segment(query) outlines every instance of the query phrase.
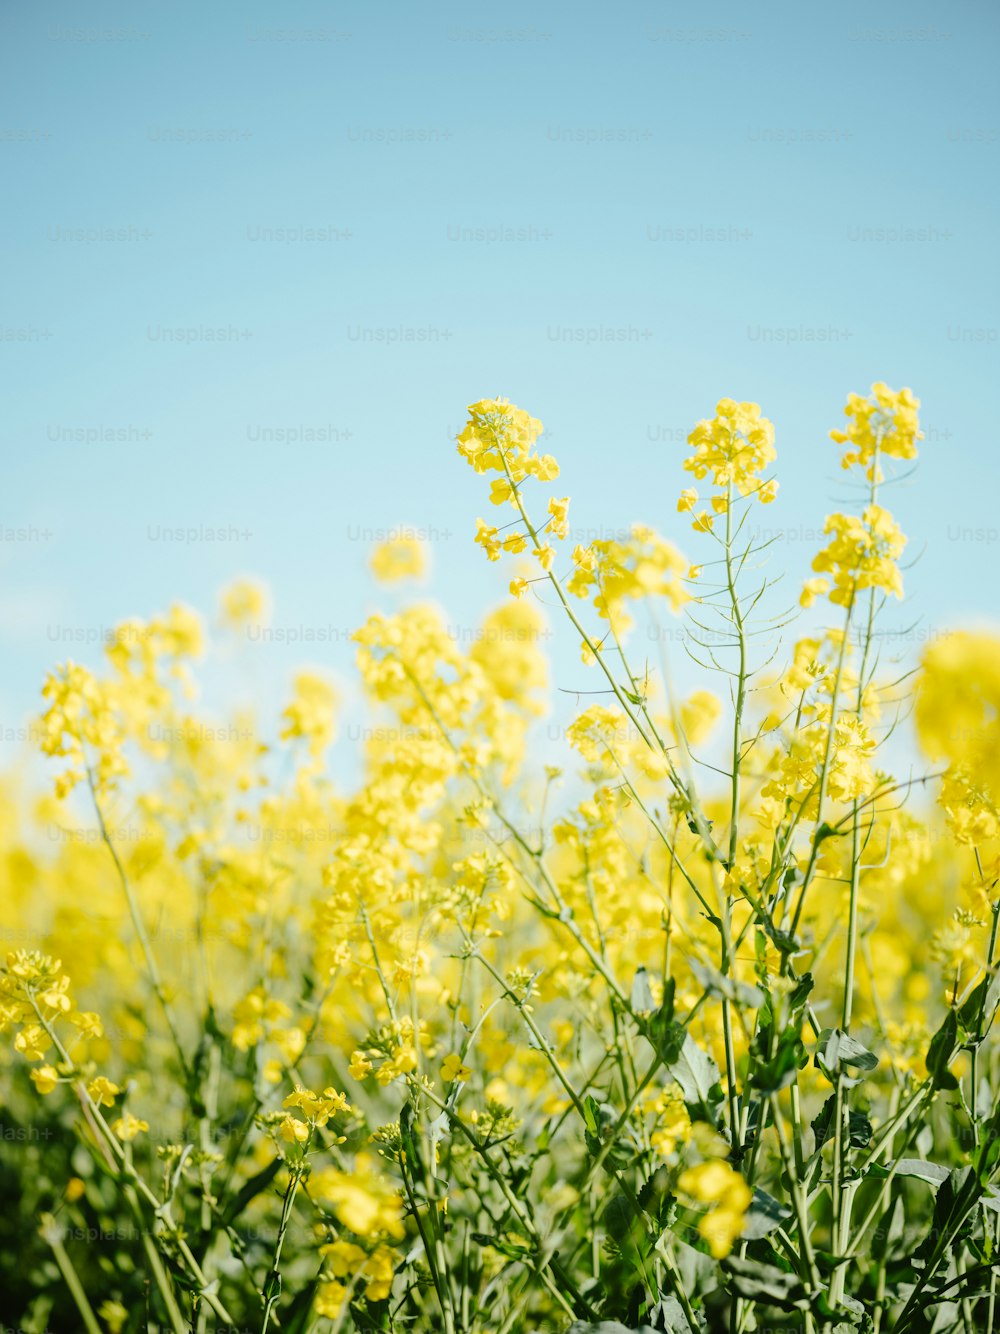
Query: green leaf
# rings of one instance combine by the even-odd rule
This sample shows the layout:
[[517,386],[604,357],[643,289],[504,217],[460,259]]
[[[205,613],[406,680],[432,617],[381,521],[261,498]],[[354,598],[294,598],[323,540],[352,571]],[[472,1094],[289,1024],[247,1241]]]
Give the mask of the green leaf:
[[699,1334],[707,1328],[703,1316],[699,1313],[695,1314],[696,1323],[693,1327],[679,1301],[673,1294],[665,1294],[648,1310],[648,1318],[653,1321],[653,1327],[662,1334]]
[[814,987],[814,978],[812,972],[806,972],[799,977],[788,998],[788,1003],[793,1014],[801,1010],[804,1006]]
[[[570,1324],[567,1334],[658,1334],[649,1324],[636,1327],[627,1326],[618,1321],[602,1321],[595,1323],[578,1322]],[[539,1330],[532,1333],[539,1334]]]
[[783,1031],[778,1041],[777,1050],[770,1059],[764,1059],[769,1041],[769,1033],[760,1028],[754,1044],[754,1051],[762,1061],[757,1067],[750,1081],[751,1086],[760,1091],[766,1096],[777,1092],[793,1083],[798,1070],[804,1066],[808,1058],[798,1027],[790,1023]]
[[292,1301],[287,1311],[282,1313],[282,1329],[287,1329],[287,1334],[304,1334],[313,1319],[313,1304],[320,1285],[320,1279],[316,1278],[301,1289]]
[[959,1047],[958,1030],[958,1019],[954,1009],[949,1009],[946,1018],[930,1042],[925,1060],[927,1071],[932,1080],[932,1090],[952,1090],[958,1087],[958,1081],[948,1068],[956,1055]]
[[1000,982],[1000,974],[995,973],[990,977],[984,978],[979,982],[959,1009],[959,1017],[961,1025],[971,1036],[977,1034],[980,1020],[991,1016],[996,1007]]
[[941,1239],[946,1237],[951,1244],[970,1231],[974,1216],[976,1200],[981,1190],[973,1166],[952,1169],[937,1191],[931,1225],[915,1255],[925,1260],[931,1256]]
[[856,1069],[866,1073],[874,1070],[879,1064],[879,1058],[847,1033],[839,1029],[824,1029],[820,1034],[815,1056],[816,1065],[833,1084],[839,1075],[849,1086],[859,1083],[860,1079],[845,1079],[843,1072],[848,1069]]
[[693,960],[690,965],[692,972],[708,994],[725,998],[736,1004],[749,1009],[759,1009],[765,1003],[765,994],[759,987],[751,985],[726,977],[718,970]]
[[[820,1151],[828,1140],[834,1137],[836,1130],[834,1123],[836,1107],[836,1096],[831,1094],[811,1124],[816,1138],[816,1152]],[[867,1116],[863,1113],[851,1110],[849,1114],[849,1142],[852,1147],[865,1148],[870,1143],[872,1136],[872,1126]]]
[[228,1203],[223,1211],[223,1221],[227,1226],[231,1225],[253,1199],[268,1187],[282,1165],[282,1159],[276,1158],[248,1180]]
[[686,1102],[701,1105],[708,1111],[713,1106],[712,1089],[720,1081],[720,1071],[713,1058],[701,1049],[687,1030],[680,1023],[671,1023],[660,1040],[658,1049],[666,1071],[680,1087]]
[[831,1330],[831,1334],[856,1334],[859,1329],[871,1330],[872,1322],[867,1316],[864,1306],[860,1301],[845,1294],[841,1296],[836,1306],[830,1304],[825,1293],[820,1292],[817,1302],[817,1310],[822,1316],[835,1318],[847,1312],[848,1320],[838,1322]]
[[741,1238],[749,1240],[758,1240],[784,1225],[792,1216],[792,1211],[760,1188],[757,1188],[745,1217]]
[[731,1278],[733,1290],[742,1297],[763,1302],[784,1310],[803,1309],[809,1305],[808,1295],[802,1281],[795,1274],[765,1263],[730,1255],[723,1263],[723,1268]]
[[657,1009],[645,966],[640,966],[636,971],[631,990],[630,1002],[632,1011],[637,1014],[649,1014]]
[[[924,1160],[907,1158],[895,1161],[895,1176],[922,1180],[934,1186],[939,1186],[949,1175],[949,1169],[938,1164]],[[866,1174],[876,1179],[884,1179],[888,1177],[894,1164],[890,1161],[884,1165],[873,1163]]]
[[989,1181],[997,1164],[1000,1160],[1000,1108],[983,1125],[979,1144],[973,1154],[973,1164],[979,1183],[985,1187]]
[[583,1106],[585,1123],[588,1131],[593,1135],[598,1135],[601,1120],[600,1107],[597,1101],[592,1095],[588,1095],[584,1100]]
[[657,1243],[655,1249],[670,1255],[679,1275],[681,1284],[689,1299],[700,1297],[718,1288],[718,1269],[715,1261],[704,1252],[672,1235],[664,1234]]
[[670,1173],[665,1165],[661,1165],[645,1181],[639,1190],[636,1197],[639,1205],[661,1229],[667,1227],[676,1213],[676,1201],[670,1190]]
[[625,1194],[619,1192],[611,1197],[604,1208],[602,1218],[609,1236],[620,1245],[629,1235],[637,1219],[636,1209]]

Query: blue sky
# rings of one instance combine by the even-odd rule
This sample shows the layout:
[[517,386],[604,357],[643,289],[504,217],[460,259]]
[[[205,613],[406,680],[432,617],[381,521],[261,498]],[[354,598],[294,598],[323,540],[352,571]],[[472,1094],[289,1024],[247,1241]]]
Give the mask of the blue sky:
[[[433,592],[461,628],[501,595],[510,572],[487,564],[470,539],[486,486],[453,452],[466,402],[504,393],[547,423],[579,528],[615,529],[637,518],[660,526],[694,558],[699,544],[675,512],[686,431],[724,395],[757,400],[776,424],[781,497],[762,520],[778,531],[773,556],[796,584],[806,572],[825,513],[848,502],[826,432],[839,422],[844,396],[881,378],[919,393],[928,437],[917,474],[888,497],[920,556],[895,623],[911,628],[904,652],[944,626],[997,620],[1000,470],[993,403],[1000,351],[996,242],[1000,110],[994,85],[999,11],[989,3],[819,3],[422,5],[401,2],[195,5],[157,0],[96,4],[9,0],[2,13],[3,333],[5,482],[0,503],[0,724],[7,743],[35,706],[44,672],[125,615],[148,615],[178,598],[206,611],[231,576],[253,572],[273,587],[277,627],[327,630],[323,646],[255,645],[252,676],[265,698],[278,698],[293,665],[305,659],[350,676],[349,633],[374,606],[394,604],[364,573],[372,533],[404,523],[433,537]],[[556,684],[586,686],[573,645],[556,648]],[[165,540],[165,529],[221,530],[225,540]],[[274,438],[302,427],[327,435],[315,442]]]

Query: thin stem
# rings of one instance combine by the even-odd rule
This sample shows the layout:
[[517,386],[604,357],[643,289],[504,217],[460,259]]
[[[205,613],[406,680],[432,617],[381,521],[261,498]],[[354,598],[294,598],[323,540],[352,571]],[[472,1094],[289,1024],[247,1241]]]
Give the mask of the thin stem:
[[52,1250],[56,1263],[69,1290],[88,1334],[103,1334],[75,1268],[63,1244],[61,1229],[52,1214],[43,1214],[41,1230],[42,1235]]
[[280,1259],[285,1237],[289,1224],[295,1196],[302,1179],[301,1170],[296,1167],[291,1167],[289,1181],[283,1199],[278,1232],[276,1238],[271,1264],[262,1292],[264,1307],[260,1334],[267,1334],[267,1329],[281,1292]]

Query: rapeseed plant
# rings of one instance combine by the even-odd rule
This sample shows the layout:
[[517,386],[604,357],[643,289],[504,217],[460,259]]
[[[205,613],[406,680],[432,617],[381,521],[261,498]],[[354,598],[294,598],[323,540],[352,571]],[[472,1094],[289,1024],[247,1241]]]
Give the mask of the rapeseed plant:
[[[221,726],[197,712],[197,663],[208,646],[201,618],[186,606],[117,628],[101,668],[66,662],[45,681],[41,750],[60,761],[53,795],[34,801],[2,789],[4,925],[12,944],[0,977],[5,1115],[0,1153],[8,1203],[0,1302],[6,1324],[71,1331],[367,1330],[513,1334],[537,1330],[843,1334],[996,1329],[1000,1226],[1000,1093],[995,1042],[1000,859],[1000,640],[961,631],[931,641],[914,675],[879,657],[879,616],[903,591],[904,535],[883,501],[893,465],[917,457],[919,401],[879,383],[847,400],[845,428],[830,433],[865,494],[859,513],[832,513],[799,601],[830,624],[795,635],[791,615],[765,619],[772,588],[747,517],[778,499],[776,430],[757,405],[725,399],[691,433],[683,468],[696,483],[665,508],[684,538],[638,523],[619,535],[570,546],[569,504],[540,422],[502,398],[473,403],[457,451],[488,483],[492,513],[469,536],[490,561],[513,561],[508,597],[465,645],[427,601],[372,615],[356,633],[358,672],[372,715],[361,782],[346,791],[329,778],[343,698],[320,671],[298,673],[283,711],[270,721],[239,710]],[[598,693],[566,728],[564,753],[539,766],[535,738],[550,682],[542,641],[551,611],[565,622]],[[706,681],[684,699],[628,647],[640,607],[678,617]],[[267,589],[243,578],[222,592],[216,633],[232,641],[271,615]],[[426,574],[426,550],[407,535],[374,549],[372,572],[391,584]],[[890,739],[911,717],[927,764],[903,778],[889,773]],[[577,772],[560,799],[561,760]]]

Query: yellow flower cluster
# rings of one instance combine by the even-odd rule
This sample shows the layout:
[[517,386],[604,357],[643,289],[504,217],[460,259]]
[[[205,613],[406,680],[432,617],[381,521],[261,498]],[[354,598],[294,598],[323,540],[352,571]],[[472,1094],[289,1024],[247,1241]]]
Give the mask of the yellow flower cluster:
[[504,475],[508,483],[493,483],[500,498],[493,503],[501,503],[510,497],[510,483],[517,484],[531,475],[542,481],[555,480],[559,472],[555,459],[549,455],[539,455],[533,449],[543,429],[542,423],[503,398],[480,401],[468,406],[469,419],[457,439],[459,452],[477,472],[495,471]]
[[335,727],[337,698],[335,690],[328,680],[314,672],[301,672],[296,675],[293,685],[293,696],[282,715],[284,726],[280,734],[281,739],[302,738],[313,764],[318,765],[335,735]]
[[125,731],[116,708],[116,692],[112,683],[98,681],[85,667],[70,661],[47,678],[42,693],[50,705],[42,719],[44,733],[42,748],[45,754],[67,758],[71,765],[56,781],[57,795],[66,796],[89,772],[98,792],[103,794],[112,790],[119,779],[128,774],[128,766],[122,752]]
[[651,1147],[664,1158],[670,1158],[681,1144],[689,1138],[691,1127],[691,1119],[681,1091],[676,1085],[669,1085],[654,1096],[652,1108],[655,1120],[654,1128],[650,1136]]
[[[725,493],[712,499],[712,513],[701,511],[692,524],[697,531],[711,531],[714,516],[726,512],[733,487],[743,497],[753,495],[762,503],[770,503],[775,499],[778,483],[774,480],[763,481],[760,475],[776,457],[773,423],[762,416],[759,404],[724,398],[717,403],[714,418],[701,420],[687,438],[693,452],[682,465],[700,481],[711,473],[713,486]],[[685,489],[676,505],[679,512],[693,512],[698,500],[696,489]]]
[[574,570],[566,585],[567,591],[581,599],[592,597],[593,604],[602,618],[610,622],[615,632],[621,635],[633,623],[624,609],[626,602],[661,596],[666,597],[673,611],[678,613],[691,598],[684,583],[691,567],[675,546],[646,525],[635,524],[624,541],[613,538],[596,540],[587,546],[577,546],[573,553]]
[[291,1017],[291,1010],[285,1002],[275,997],[269,997],[263,985],[254,988],[232,1008],[234,1021],[231,1037],[233,1044],[241,1051],[247,1051],[281,1032],[279,1025]]
[[86,668],[71,661],[56,669],[46,680],[42,693],[50,704],[41,721],[44,733],[42,748],[45,754],[68,758],[72,765],[56,782],[58,796],[65,796],[86,777],[99,797],[113,791],[130,770],[123,751],[127,738],[150,755],[162,757],[164,745],[151,735],[151,723],[164,727],[175,709],[169,683],[176,680],[187,692],[192,689],[187,661],[202,654],[204,641],[200,618],[188,608],[176,604],[166,616],[145,622],[136,618],[117,625],[104,650],[116,676],[102,681]]
[[995,638],[982,633],[956,632],[937,639],[925,650],[914,715],[921,744],[930,758],[948,763],[939,800],[955,838],[964,845],[989,845],[1000,837],[1000,653]]
[[315,1198],[330,1205],[335,1216],[342,1225],[357,1236],[367,1239],[390,1238],[400,1241],[406,1233],[403,1223],[403,1204],[398,1190],[380,1171],[379,1160],[370,1154],[360,1153],[355,1156],[352,1171],[346,1172],[338,1168],[324,1167],[314,1172],[310,1180],[310,1191]]
[[902,574],[896,562],[906,544],[906,538],[888,511],[876,504],[868,505],[861,517],[837,513],[827,517],[823,531],[831,536],[831,542],[813,559],[813,569],[820,575],[831,574],[833,583],[823,578],[808,581],[800,599],[802,606],[809,606],[817,595],[829,592],[830,602],[846,608],[852,604],[858,592],[870,588],[903,598]]
[[895,392],[882,382],[872,384],[870,397],[853,393],[849,395],[844,411],[850,422],[846,430],[836,429],[830,432],[831,439],[840,444],[849,445],[842,458],[842,467],[846,469],[854,465],[862,467],[871,482],[877,483],[884,479],[878,463],[879,455],[909,460],[917,457],[917,441],[923,438],[919,425],[919,401],[907,387]]
[[[8,954],[5,965],[0,970],[0,1032],[14,1031],[14,1049],[28,1062],[44,1062],[30,1072],[30,1078],[39,1094],[50,1095],[61,1081],[73,1079],[78,1072],[74,1064],[65,1060],[65,1048],[56,1030],[61,1021],[67,1021],[77,1032],[68,1039],[71,1048],[80,1039],[102,1038],[103,1026],[97,1013],[77,1011],[70,996],[70,977],[62,971],[62,961],[34,950],[18,950]],[[97,1105],[110,1106],[121,1089],[103,1076],[97,1076],[88,1084],[88,1093]],[[54,1048],[58,1054],[56,1066],[46,1062],[46,1055]]]
[[394,1252],[388,1247],[380,1244],[370,1255],[354,1243],[343,1239],[320,1246],[320,1253],[328,1262],[328,1275],[321,1281],[314,1305],[315,1314],[334,1320],[339,1317],[350,1294],[357,1293],[373,1302],[382,1301],[390,1294],[395,1265]]
[[[288,1114],[281,1119],[278,1129],[282,1139],[293,1145],[303,1145],[309,1143],[314,1127],[325,1127],[331,1117],[338,1113],[350,1113],[352,1109],[345,1095],[331,1087],[319,1094],[297,1085],[295,1091],[283,1100],[283,1108],[300,1110],[305,1119]],[[344,1143],[344,1136],[335,1138],[334,1143]]]
[[265,625],[269,618],[270,605],[267,591],[263,584],[253,579],[242,578],[233,581],[223,589],[219,597],[220,615],[223,625],[232,630],[242,631],[251,626]]
[[371,554],[369,564],[373,574],[380,582],[389,584],[419,578],[426,572],[428,564],[427,543],[415,536],[402,535],[384,541],[376,545]]
[[[478,518],[475,539],[491,562],[499,560],[502,553],[521,554],[530,547],[546,575],[553,569],[555,550],[548,539],[564,540],[568,535],[568,497],[548,499],[546,520],[532,523],[525,510],[520,486],[529,476],[543,482],[556,480],[560,468],[552,455],[537,453],[534,446],[543,429],[541,422],[502,398],[469,405],[469,421],[457,438],[459,452],[477,472],[497,471],[503,475],[492,482],[489,499],[493,505],[510,504],[517,512],[524,529],[501,535],[500,528]],[[510,590],[515,597],[523,596],[530,581],[519,575],[511,581]]]
[[723,1258],[729,1254],[736,1239],[742,1231],[746,1212],[752,1200],[752,1193],[741,1174],[723,1160],[717,1159],[704,1162],[685,1170],[678,1179],[678,1189],[698,1203],[711,1206],[699,1221],[698,1231],[708,1244],[711,1254],[717,1258]]

